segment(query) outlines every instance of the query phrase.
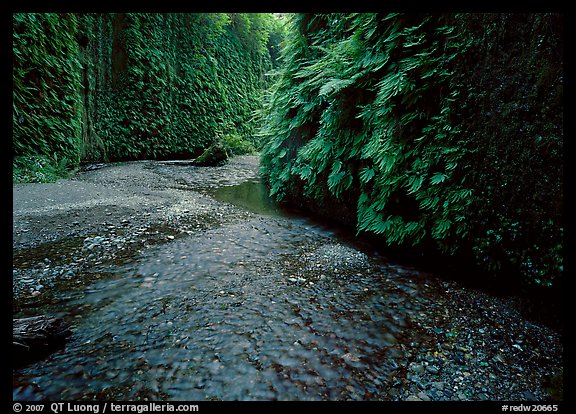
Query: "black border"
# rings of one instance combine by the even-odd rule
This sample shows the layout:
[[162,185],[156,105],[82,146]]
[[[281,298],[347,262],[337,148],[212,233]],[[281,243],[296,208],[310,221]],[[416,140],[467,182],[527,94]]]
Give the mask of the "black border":
[[[428,1],[422,4],[413,3],[358,0],[351,2],[330,2],[317,0],[280,2],[270,1],[266,3],[250,0],[238,2],[216,0],[207,2],[167,0],[149,2],[135,0],[112,3],[56,0],[50,1],[15,1],[11,3],[10,12],[2,14],[1,26],[3,30],[1,38],[4,51],[4,64],[0,65],[0,69],[6,77],[2,91],[6,132],[4,140],[12,139],[11,119],[12,101],[8,86],[11,81],[11,72],[6,61],[12,56],[11,42],[12,34],[12,12],[104,12],[133,11],[157,13],[164,12],[278,12],[287,13],[310,12],[371,12],[394,11],[429,12],[551,12],[562,13],[564,18],[564,168],[565,276],[566,283],[573,278],[575,246],[574,224],[576,217],[576,207],[571,193],[576,189],[573,167],[574,132],[573,123],[576,113],[573,91],[573,78],[576,68],[572,61],[573,52],[570,40],[576,39],[572,15],[566,13],[566,1],[546,1],[535,4],[518,3],[514,5],[501,3],[488,6],[484,3],[461,2],[447,5]],[[429,413],[486,413],[503,412],[503,406],[558,405],[558,412],[564,412],[572,398],[568,387],[572,379],[572,373],[567,368],[571,361],[571,329],[566,325],[564,340],[564,401],[470,401],[388,402],[364,401],[360,402],[342,401],[311,402],[285,401],[274,402],[216,401],[158,402],[158,404],[197,404],[200,412],[228,411],[251,412],[311,412],[319,410],[359,410],[366,412],[402,413],[414,410]],[[1,357],[3,371],[7,373],[0,400],[10,400],[11,381],[8,372],[11,358],[5,354]],[[7,185],[12,182],[12,169],[11,150],[3,152],[7,159],[1,164]],[[10,246],[12,239],[12,217],[5,213],[7,224],[3,232]],[[11,260],[2,260],[7,270],[1,280],[11,280]],[[567,285],[562,300],[565,305],[564,316],[568,310],[569,291]],[[30,403],[22,402],[23,407],[30,404],[44,404],[44,414],[49,412],[51,402]],[[11,300],[7,300],[4,315],[12,314]],[[99,405],[101,414],[104,402],[90,402]],[[131,402],[114,402],[125,406]],[[13,412],[13,401],[8,408]],[[2,291],[10,292],[7,285]],[[6,189],[12,197],[11,188]],[[11,330],[5,329],[7,337]]]

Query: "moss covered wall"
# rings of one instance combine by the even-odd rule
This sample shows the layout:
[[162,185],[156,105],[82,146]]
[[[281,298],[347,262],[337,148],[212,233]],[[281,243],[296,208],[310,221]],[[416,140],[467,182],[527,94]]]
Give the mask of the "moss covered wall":
[[[89,41],[85,53],[85,65],[94,68],[89,79],[103,79],[86,94],[100,101],[89,114],[95,134],[89,138],[90,146],[97,147],[103,142],[102,152],[110,159],[188,157],[196,154],[220,136],[236,135],[245,140],[253,140],[253,113],[260,105],[261,90],[264,85],[257,74],[270,66],[269,55],[258,55],[240,40],[240,35],[226,14],[128,14],[86,17],[87,33],[97,33],[96,27],[106,22],[105,30],[113,35]],[[102,62],[101,49],[112,49],[112,66]]]
[[481,265],[500,275],[513,274],[518,271],[529,281],[546,286],[553,283],[560,286],[562,274],[563,204],[563,18],[557,14],[488,14],[464,19],[465,27],[474,42],[462,60],[462,79],[467,85],[455,122],[462,131],[469,152],[464,161],[469,165],[468,179],[475,194],[466,215],[471,224],[470,243]]
[[56,154],[77,162],[79,160],[82,104],[81,95],[81,65],[78,56],[79,47],[76,38],[78,27],[78,18],[74,15],[69,14],[48,13],[44,14],[13,14],[13,153],[15,157],[34,153],[49,156]]
[[561,16],[549,14],[306,14],[295,16],[284,57],[285,62],[267,106],[267,117],[262,133],[265,140],[261,167],[272,194],[279,200],[295,203],[355,226],[359,233],[375,235],[384,245],[412,247],[415,251],[436,251],[446,255],[468,257],[501,281],[511,280],[544,286],[562,283],[562,48],[563,28]]
[[81,160],[119,160],[149,158],[188,157],[196,155],[217,138],[254,142],[254,111],[259,108],[264,79],[262,74],[271,67],[271,58],[267,48],[260,45],[267,40],[268,32],[256,23],[267,22],[264,15],[194,14],[153,13],[71,14],[44,14],[23,13],[14,15],[14,156],[57,153],[67,156],[73,164]]

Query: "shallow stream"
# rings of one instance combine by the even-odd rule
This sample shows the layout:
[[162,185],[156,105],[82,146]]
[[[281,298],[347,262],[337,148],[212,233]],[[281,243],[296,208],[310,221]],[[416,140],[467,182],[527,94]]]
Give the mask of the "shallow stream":
[[[65,347],[40,360],[13,371],[14,400],[85,400],[324,400],[459,399],[515,398],[523,392],[543,392],[529,384],[516,385],[520,378],[538,383],[537,379],[521,376],[522,367],[535,366],[520,353],[502,365],[505,356],[518,352],[506,335],[527,331],[521,325],[513,332],[498,324],[502,311],[491,302],[452,287],[424,273],[389,262],[335,228],[278,209],[269,201],[253,166],[224,177],[215,170],[161,164],[149,171],[176,178],[179,192],[199,200],[209,197],[210,203],[199,204],[206,219],[183,231],[167,223],[143,230],[135,239],[153,232],[155,239],[136,244],[111,265],[87,266],[76,258],[70,278],[55,283],[45,300],[16,311],[14,317],[43,313],[62,317],[71,325],[73,333]],[[26,267],[32,262],[43,263],[42,254],[66,258],[67,247],[95,256],[129,237],[115,226],[116,237],[79,237],[15,252],[15,266]],[[497,376],[509,372],[519,366],[514,382],[494,382]],[[540,357],[541,370],[556,363],[552,356]],[[112,168],[106,177],[127,177],[121,165],[117,174]],[[470,374],[463,369],[473,372],[473,388],[463,388]],[[539,331],[533,331],[533,344],[543,343]],[[185,216],[193,207],[171,208]],[[470,308],[461,308],[456,302],[476,301]],[[224,207],[238,211],[227,219]],[[155,196],[153,186],[145,190]],[[167,192],[164,182],[158,191]],[[483,344],[475,351],[476,342]]]

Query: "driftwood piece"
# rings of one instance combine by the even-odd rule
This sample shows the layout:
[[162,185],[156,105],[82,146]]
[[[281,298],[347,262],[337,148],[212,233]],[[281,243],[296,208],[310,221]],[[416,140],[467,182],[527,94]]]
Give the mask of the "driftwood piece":
[[71,334],[69,327],[63,319],[44,316],[36,316],[27,318],[13,319],[13,355],[17,364],[42,357],[63,345],[67,339]]

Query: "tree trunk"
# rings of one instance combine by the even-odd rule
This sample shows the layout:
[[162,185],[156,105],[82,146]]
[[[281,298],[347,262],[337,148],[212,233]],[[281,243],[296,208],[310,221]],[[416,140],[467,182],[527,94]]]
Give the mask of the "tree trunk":
[[63,319],[44,316],[37,316],[18,319],[13,319],[13,355],[15,364],[19,364],[43,357],[58,348],[64,345],[66,338],[70,336],[71,332],[68,325]]

